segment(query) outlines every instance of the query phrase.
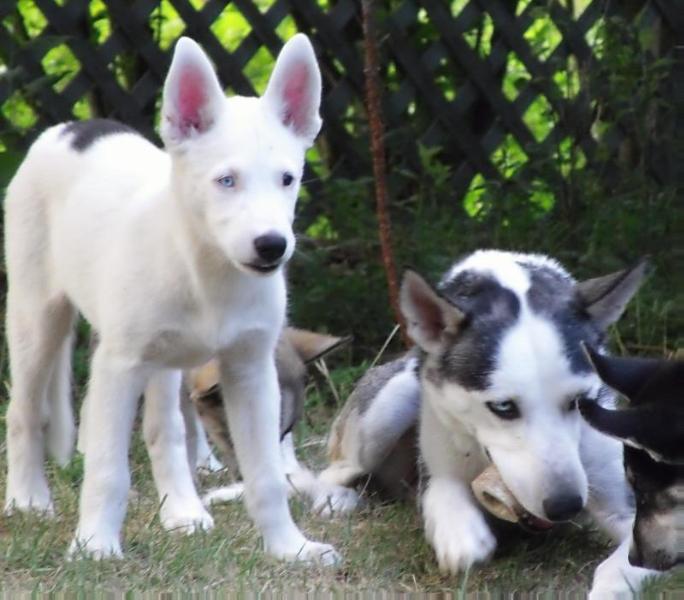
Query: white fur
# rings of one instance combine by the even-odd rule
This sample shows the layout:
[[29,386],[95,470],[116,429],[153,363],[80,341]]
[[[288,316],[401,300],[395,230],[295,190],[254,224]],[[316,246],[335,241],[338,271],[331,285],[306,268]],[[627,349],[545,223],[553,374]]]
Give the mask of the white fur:
[[[301,465],[296,457],[292,433],[288,433],[283,439],[280,447],[282,464],[289,484],[288,491],[290,495],[296,495],[310,502],[314,512],[329,517],[347,513],[356,508],[359,502],[359,495],[352,489],[321,480],[313,473]],[[203,497],[203,501],[206,506],[240,499],[244,493],[244,485],[240,482],[209,490]]]
[[[621,444],[587,426],[576,411],[567,411],[568,403],[578,394],[596,395],[602,383],[595,374],[577,375],[572,372],[560,336],[553,323],[534,313],[526,303],[532,279],[518,261],[552,270],[572,285],[573,279],[556,261],[544,256],[485,250],[473,253],[451,268],[438,287],[444,287],[465,269],[487,273],[515,294],[520,304],[520,316],[501,341],[488,388],[483,391],[470,390],[439,376],[442,367],[433,357],[442,353],[444,342],[456,336],[465,314],[439,295],[418,275],[409,271],[403,280],[401,304],[413,339],[427,354],[420,376],[407,386],[405,372],[396,375],[372,398],[370,407],[362,417],[351,404],[343,427],[334,430],[334,460],[320,477],[345,486],[366,473],[380,474],[383,453],[391,450],[406,429],[405,414],[397,408],[402,404],[420,405],[419,444],[427,483],[421,499],[426,534],[442,570],[453,573],[490,558],[497,544],[470,489],[470,484],[490,462],[488,452],[506,484],[529,513],[547,520],[542,501],[560,488],[579,496],[594,520],[617,542],[630,539],[633,513],[623,467]],[[597,585],[625,586],[614,580],[618,572],[637,584],[644,572],[629,565],[626,554],[616,553],[597,574]],[[489,412],[485,403],[515,399],[524,417],[507,422]]]
[[[13,393],[8,412],[8,477],[6,508],[51,510],[52,506],[43,468],[44,428],[47,424],[51,449],[63,460],[74,433],[66,422],[68,361],[62,358],[78,310],[101,337],[93,358],[87,399],[85,471],[78,526],[72,549],[100,557],[121,554],[120,535],[129,484],[128,443],[139,396],[146,391],[145,436],[162,505],[161,518],[164,527],[188,531],[213,525],[197,495],[189,469],[178,400],[180,369],[194,367],[217,355],[232,434],[245,483],[247,508],[263,535],[266,549],[275,556],[329,562],[337,558],[330,546],[307,541],[292,521],[287,503],[286,482],[278,458],[279,395],[272,353],[284,320],[286,292],[281,268],[265,277],[254,272],[255,238],[272,231],[288,242],[281,263],[290,258],[295,244],[291,226],[306,150],[319,128],[320,75],[310,43],[304,36],[295,36],[283,49],[264,98],[225,98],[209,61],[199,47],[187,38],[179,40],[165,85],[161,129],[167,152],[130,133],[105,136],[81,152],[75,150],[63,124],[49,129],[34,144],[9,187],[6,202],[6,249],[9,279],[7,323]],[[282,185],[285,171],[294,176],[292,185]],[[221,185],[231,175],[235,186]]]
[[197,469],[211,473],[221,471],[225,467],[215,455],[213,450],[210,444],[205,430],[195,410],[193,416],[197,433],[196,436],[196,446],[195,453]]
[[[541,502],[555,490],[565,489],[580,495],[587,508],[601,526],[618,541],[629,540],[633,512],[627,501],[628,491],[621,460],[622,450],[619,443],[594,431],[580,419],[578,411],[565,412],[566,403],[579,393],[596,394],[601,384],[595,373],[582,376],[573,374],[564,353],[561,340],[551,323],[535,315],[527,306],[526,295],[531,283],[527,272],[516,263],[520,260],[552,269],[568,279],[570,275],[553,260],[540,255],[526,255],[495,251],[478,251],[452,268],[443,281],[448,281],[464,270],[471,269],[490,274],[517,295],[521,309],[519,319],[502,340],[490,386],[484,391],[468,391],[458,385],[446,383],[439,388],[427,379],[423,380],[423,397],[421,419],[421,453],[430,479],[423,500],[426,533],[435,550],[441,568],[452,573],[484,559],[494,550],[495,542],[483,520],[472,516],[480,511],[470,493],[470,482],[485,466],[481,452],[486,448],[506,484],[526,510],[540,518],[546,518]],[[595,589],[624,589],[624,580],[636,585],[644,576],[644,570],[630,566],[624,552],[618,551],[597,570]],[[485,402],[516,399],[524,418],[505,422],[490,413]],[[618,571],[623,583],[615,582]],[[464,522],[471,525],[464,531]]]
[[637,595],[645,580],[662,574],[655,571],[633,566],[628,562],[628,557],[631,540],[631,536],[625,538],[611,555],[598,566],[595,572],[588,600],[630,600]]
[[[339,448],[335,451],[336,459],[318,475],[318,481],[333,486],[339,490],[347,490],[354,491],[350,487],[356,479],[372,471],[373,467],[381,463],[392,450],[397,439],[416,423],[420,409],[420,385],[415,375],[418,359],[410,358],[401,370],[383,387],[362,415],[358,406],[353,407],[353,416],[348,416],[348,423],[345,427],[338,442]],[[361,502],[358,496],[353,502],[337,502],[337,513],[342,514],[355,508]],[[354,425],[348,425],[353,419]]]
[[536,266],[552,269],[566,278],[571,279],[571,275],[553,258],[540,254],[530,254],[486,249],[488,250],[478,250],[469,255],[463,260],[453,265],[444,277],[443,281],[453,280],[460,272],[471,269],[477,271],[489,273],[519,295],[524,295],[528,289],[530,284],[529,277],[523,268],[519,266],[518,261],[523,261]]

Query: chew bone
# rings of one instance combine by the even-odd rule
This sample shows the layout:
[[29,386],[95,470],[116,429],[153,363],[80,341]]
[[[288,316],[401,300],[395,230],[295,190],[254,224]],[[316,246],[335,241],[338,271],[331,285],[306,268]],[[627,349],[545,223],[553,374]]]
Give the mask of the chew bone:
[[518,511],[515,509],[519,507],[518,502],[502,480],[498,471],[494,465],[490,465],[477,477],[471,483],[471,487],[474,494],[479,503],[489,512],[497,518],[511,522],[518,522]]

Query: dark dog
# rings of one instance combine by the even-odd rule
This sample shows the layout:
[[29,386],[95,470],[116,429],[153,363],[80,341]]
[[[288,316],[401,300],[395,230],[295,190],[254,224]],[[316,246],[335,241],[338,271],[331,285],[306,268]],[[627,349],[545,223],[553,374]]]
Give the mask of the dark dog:
[[580,401],[580,410],[586,420],[598,430],[624,442],[624,463],[627,476],[635,492],[637,509],[629,558],[631,564],[664,571],[684,561],[684,361],[609,357],[587,347],[587,353],[596,371],[603,381],[628,399],[629,407],[618,410],[608,410],[591,401]]

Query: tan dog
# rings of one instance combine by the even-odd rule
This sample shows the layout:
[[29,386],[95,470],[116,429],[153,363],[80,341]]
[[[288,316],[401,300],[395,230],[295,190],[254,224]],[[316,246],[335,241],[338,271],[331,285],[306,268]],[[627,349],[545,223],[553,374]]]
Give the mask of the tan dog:
[[[301,465],[295,455],[292,430],[302,415],[304,406],[307,366],[322,358],[349,342],[351,338],[341,338],[286,326],[279,339],[276,349],[276,367],[281,397],[281,454],[286,475],[291,485],[290,491],[300,494],[310,500],[316,512],[330,513],[353,508],[357,503],[356,495],[346,488],[319,482],[313,473]],[[214,360],[188,374],[184,408],[188,433],[189,452],[191,463],[200,468],[215,470],[223,467],[214,456],[204,436],[204,430],[219,453],[224,465],[233,473],[237,474],[239,469],[227,423],[219,383],[218,365]],[[243,494],[243,483],[238,483],[209,491],[204,498],[205,505],[238,499]]]

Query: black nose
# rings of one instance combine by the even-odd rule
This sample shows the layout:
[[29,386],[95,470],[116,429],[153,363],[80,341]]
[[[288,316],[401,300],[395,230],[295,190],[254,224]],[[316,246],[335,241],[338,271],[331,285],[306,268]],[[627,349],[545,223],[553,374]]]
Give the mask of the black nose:
[[545,499],[543,502],[543,508],[548,519],[552,521],[566,521],[578,514],[583,508],[583,502],[581,497],[577,495],[560,495]]
[[280,259],[284,255],[287,245],[286,239],[281,235],[274,233],[268,233],[258,237],[254,240],[254,244],[258,257],[267,263],[272,263]]

